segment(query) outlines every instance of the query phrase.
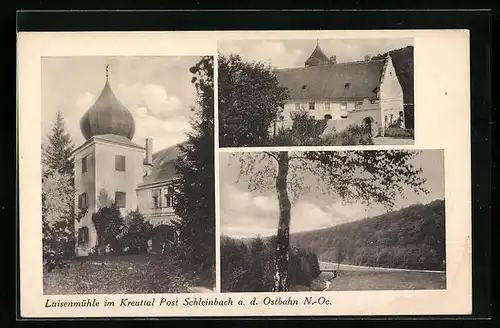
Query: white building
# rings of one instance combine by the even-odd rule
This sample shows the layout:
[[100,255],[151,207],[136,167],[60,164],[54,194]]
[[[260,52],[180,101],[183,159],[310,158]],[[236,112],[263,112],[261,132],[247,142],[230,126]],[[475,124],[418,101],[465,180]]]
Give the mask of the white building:
[[380,60],[371,60],[369,56],[365,56],[364,60],[353,62],[338,63],[335,56],[328,58],[318,44],[305,63],[304,67],[281,69],[274,71],[280,83],[289,90],[289,98],[277,120],[277,129],[291,127],[294,113],[305,112],[312,118],[318,120],[329,119],[325,131],[333,129],[338,132],[344,129],[351,124],[365,125],[370,128],[374,136],[383,136],[386,128],[399,119],[401,123],[401,127],[405,127],[403,91],[390,56]]
[[174,200],[173,191],[179,179],[174,167],[174,161],[179,153],[177,145],[152,155],[152,139],[146,139],[143,147],[132,141],[135,130],[135,122],[133,116],[120,102],[113,93],[106,73],[106,82],[99,97],[80,120],[80,127],[86,141],[74,150],[75,184],[76,198],[75,211],[86,210],[85,216],[75,222],[77,256],[87,256],[97,244],[97,234],[91,218],[99,208],[115,202],[124,217],[129,211],[139,210],[154,227],[150,252],[162,252],[169,243],[175,242],[175,232],[170,223],[177,218],[173,208]]

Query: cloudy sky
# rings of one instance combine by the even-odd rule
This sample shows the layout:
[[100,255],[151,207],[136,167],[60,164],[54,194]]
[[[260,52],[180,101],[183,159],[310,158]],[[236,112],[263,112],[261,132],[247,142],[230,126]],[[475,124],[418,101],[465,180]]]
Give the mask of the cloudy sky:
[[190,107],[196,103],[196,91],[191,81],[192,76],[188,69],[201,58],[195,57],[88,57],[42,57],[42,131],[44,140],[49,132],[57,111],[60,109],[66,121],[66,125],[76,147],[84,141],[79,124],[80,118],[98,97],[105,83],[105,65],[109,63],[109,82],[116,96],[133,114],[137,126],[133,141],[140,145],[144,145],[144,138],[153,137],[153,150],[157,151],[185,140],[185,133],[190,130]]
[[[261,192],[249,192],[247,181],[238,181],[237,176],[240,168],[238,160],[231,156],[231,153],[219,153],[220,201],[220,222],[221,234],[238,238],[253,237],[257,235],[266,236],[276,233],[279,209],[275,191]],[[303,195],[292,205],[291,232],[296,232],[324,228],[381,214],[388,211],[377,205],[370,207],[360,204],[343,205],[340,200],[330,195],[325,195],[315,190],[311,191]],[[442,150],[425,150],[414,158],[413,163],[416,167],[422,168],[423,174],[427,181],[424,187],[429,190],[429,194],[417,194],[411,191],[405,193],[406,198],[396,199],[396,209],[419,203],[425,204],[436,199],[444,199],[444,159]],[[269,181],[270,186],[274,185],[274,181]]]
[[[277,68],[302,67],[309,56],[316,46],[317,39],[301,39],[299,40],[227,40],[219,41],[218,47],[220,52],[224,54],[233,53],[239,54],[244,60],[252,61],[253,60],[270,63]],[[328,57],[335,55],[337,56],[337,62],[346,62],[363,60],[365,55],[373,56],[384,53],[390,50],[402,48],[413,44],[413,39],[403,38],[394,38],[392,39],[319,39],[319,45]]]

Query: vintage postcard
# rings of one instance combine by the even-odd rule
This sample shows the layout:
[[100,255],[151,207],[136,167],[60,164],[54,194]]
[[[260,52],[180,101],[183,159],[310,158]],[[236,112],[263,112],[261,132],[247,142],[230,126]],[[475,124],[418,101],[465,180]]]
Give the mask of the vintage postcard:
[[397,315],[469,314],[472,310],[469,52],[469,32],[461,30],[375,31],[279,31],[18,33],[18,104],[20,207],[20,311],[22,318],[131,317],[187,317]]

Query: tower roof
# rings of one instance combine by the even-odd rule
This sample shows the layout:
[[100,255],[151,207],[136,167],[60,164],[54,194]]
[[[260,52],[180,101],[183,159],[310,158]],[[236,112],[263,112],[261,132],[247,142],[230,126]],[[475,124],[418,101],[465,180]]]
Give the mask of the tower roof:
[[129,110],[118,100],[111,88],[108,79],[106,69],[106,82],[100,95],[92,106],[87,111],[80,120],[80,126],[82,133],[87,140],[96,135],[112,134],[125,137],[131,140],[133,137],[135,130],[135,122],[133,117]]
[[319,45],[318,43],[315,48],[305,63],[305,66],[315,66],[324,65],[329,63],[329,59],[325,54]]

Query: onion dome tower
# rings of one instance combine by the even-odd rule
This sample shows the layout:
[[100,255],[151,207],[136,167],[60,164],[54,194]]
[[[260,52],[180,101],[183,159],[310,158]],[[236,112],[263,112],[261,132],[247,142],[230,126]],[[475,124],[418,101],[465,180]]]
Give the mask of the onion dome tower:
[[323,65],[326,65],[330,63],[329,59],[325,54],[319,45],[319,41],[318,40],[315,48],[307,60],[306,59],[305,66],[307,67]]
[[94,136],[99,135],[111,134],[125,137],[130,140],[133,138],[135,130],[135,122],[133,117],[129,110],[117,99],[110,86],[108,76],[108,65],[106,65],[106,82],[100,95],[92,106],[87,111],[80,120],[80,126],[82,133],[86,140],[87,140]]

